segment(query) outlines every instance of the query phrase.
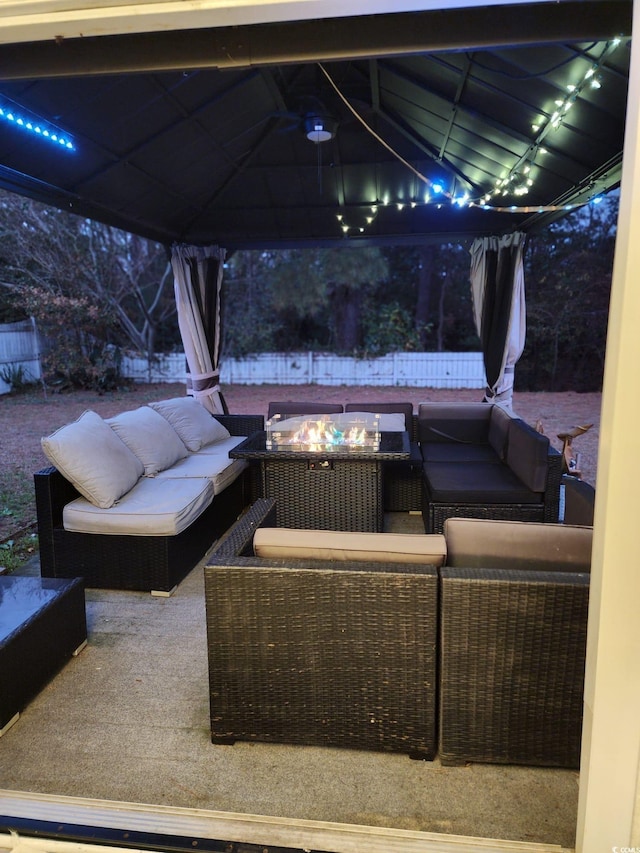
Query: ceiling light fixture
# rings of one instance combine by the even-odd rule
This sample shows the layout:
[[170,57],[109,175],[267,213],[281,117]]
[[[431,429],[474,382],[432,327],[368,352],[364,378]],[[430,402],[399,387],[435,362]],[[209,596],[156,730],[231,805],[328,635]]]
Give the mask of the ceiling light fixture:
[[307,138],[315,144],[319,144],[329,141],[334,138],[336,130],[336,122],[328,117],[316,116],[312,116],[304,119],[304,130]]

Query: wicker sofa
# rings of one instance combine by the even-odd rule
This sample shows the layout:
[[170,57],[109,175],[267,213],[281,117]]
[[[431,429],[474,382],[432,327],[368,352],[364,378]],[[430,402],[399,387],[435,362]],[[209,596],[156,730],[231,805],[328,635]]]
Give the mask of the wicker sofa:
[[223,415],[212,417],[191,397],[155,402],[104,421],[96,412],[86,411],[79,419],[42,440],[43,450],[53,465],[35,473],[34,478],[42,576],[51,577],[84,577],[85,586],[149,591],[168,595],[255,496],[245,463],[229,459],[229,450],[251,433],[263,428],[262,415]]
[[442,532],[445,520],[450,517],[477,517],[494,519],[558,522],[561,478],[561,454],[550,445],[549,439],[498,404],[482,403],[443,403],[429,402],[420,404],[418,411],[418,435],[423,463],[423,518],[426,532]]
[[444,534],[421,535],[345,533],[278,529],[275,501],[260,499],[226,532],[208,557],[205,573],[212,741],[256,740],[406,752],[415,757],[433,758],[438,750],[445,765],[473,761],[575,767],[579,758],[592,529],[557,524],[454,518],[447,520]]

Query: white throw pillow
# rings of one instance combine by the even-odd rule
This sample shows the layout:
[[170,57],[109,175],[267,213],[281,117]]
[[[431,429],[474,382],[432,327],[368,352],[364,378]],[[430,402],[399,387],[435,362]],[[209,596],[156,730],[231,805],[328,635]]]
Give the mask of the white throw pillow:
[[192,397],[183,397],[150,403],[151,408],[166,418],[190,451],[196,452],[205,446],[230,436],[229,431],[199,403]]
[[78,420],[61,428],[49,436],[41,439],[42,449],[49,460],[75,487],[88,501],[101,508],[109,508],[134,486],[144,471],[142,463],[98,414],[89,410],[82,414]]
[[106,421],[126,445],[143,463],[145,476],[154,476],[188,455],[188,451],[178,435],[165,418],[146,405],[137,409],[125,412]]

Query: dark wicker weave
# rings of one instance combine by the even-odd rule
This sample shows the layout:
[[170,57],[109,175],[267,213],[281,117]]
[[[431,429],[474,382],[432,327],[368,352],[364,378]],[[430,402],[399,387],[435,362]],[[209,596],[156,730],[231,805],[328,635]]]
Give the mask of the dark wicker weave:
[[220,414],[215,416],[217,420],[221,422],[233,436],[250,436],[254,433],[264,429],[264,418],[262,415],[248,414],[228,414],[224,415]]
[[441,570],[440,692],[440,758],[445,765],[469,761],[567,767],[579,766],[582,717],[589,581],[587,574],[479,569],[446,568]]
[[409,433],[410,445],[410,459],[399,461],[390,461],[383,463],[383,504],[385,512],[420,512],[422,508],[422,457],[417,437],[418,433],[418,416],[414,414],[411,419],[411,424]]
[[84,590],[81,579],[62,580],[9,576],[0,578],[0,606],[22,609],[28,606],[31,615],[7,634],[0,634],[0,729],[5,727],[45,685],[87,638]]
[[543,501],[539,503],[488,504],[472,503],[448,503],[432,501],[427,489],[423,483],[422,508],[424,525],[426,533],[442,533],[445,520],[450,517],[460,517],[505,520],[546,522],[558,523],[560,495],[562,455],[556,450],[549,448],[547,481]]
[[262,495],[277,500],[279,524],[286,527],[378,532],[382,531],[384,519],[383,486],[383,465],[410,459],[410,448],[407,433],[382,433],[380,449],[355,452],[345,449],[334,450],[327,454],[285,449],[273,450],[266,447],[264,432],[256,434],[230,452],[231,457],[260,461],[262,473]]
[[41,573],[43,577],[83,577],[87,587],[162,592],[170,592],[202,558],[215,539],[229,527],[241,512],[245,501],[244,479],[242,475],[213,500],[210,506],[185,530],[176,536],[103,535],[69,532],[61,525],[64,505],[80,495],[54,467],[38,471],[34,476],[38,522]]
[[418,442],[418,417],[412,410],[412,403],[397,403],[361,402],[357,401],[345,404],[345,412],[358,412],[400,413],[405,415],[405,424],[410,437],[410,459],[395,461],[387,461],[382,464],[383,496],[384,512],[420,512],[422,508],[422,458]]
[[[246,471],[223,491],[189,528],[176,536],[99,535],[68,532],[64,530],[62,519],[64,506],[79,496],[73,485],[54,468],[49,467],[34,474],[39,540],[41,574],[45,577],[84,577],[86,587],[170,592],[202,558],[215,539],[231,525],[254,495],[250,485],[250,471]],[[262,427],[262,416],[222,415],[218,419],[236,436]]]
[[277,527],[277,521],[276,502],[271,499],[259,499],[249,506],[238,521],[229,527],[216,543],[211,553],[209,561],[219,561],[224,558],[244,556],[253,556],[253,539],[254,531],[260,527]]
[[[249,437],[258,432],[264,430],[264,419],[263,415],[247,414],[228,414],[215,416],[229,431],[234,436],[244,436]],[[263,496],[262,475],[259,463],[249,461],[249,469],[245,472],[244,483],[245,492],[244,505],[249,505],[259,498]]]
[[264,494],[277,501],[280,524],[285,527],[325,529],[351,531],[379,531],[383,530],[384,516],[382,498],[382,480],[379,462],[370,461],[335,460],[329,469],[318,467],[311,469],[306,459],[285,460],[277,458],[264,461]]
[[433,566],[265,559],[228,556],[234,546],[245,551],[256,526],[272,520],[273,501],[261,501],[241,519],[215,549],[205,570],[212,742],[219,743],[247,740],[404,752],[416,757],[432,758],[435,752],[435,705],[437,600],[437,573]]

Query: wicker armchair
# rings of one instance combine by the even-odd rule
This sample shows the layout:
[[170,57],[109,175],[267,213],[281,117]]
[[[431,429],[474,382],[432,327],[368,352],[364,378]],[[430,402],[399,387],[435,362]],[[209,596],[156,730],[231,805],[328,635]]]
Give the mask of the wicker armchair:
[[[580,755],[589,588],[590,530],[558,525],[450,519],[445,524],[449,567],[441,569],[440,612],[439,756],[443,764],[474,762],[521,764],[578,768]],[[469,554],[457,556],[451,526],[468,527]],[[489,536],[496,548],[486,547]]]
[[435,755],[437,595],[437,572],[434,566],[341,561],[261,559],[252,555],[252,535],[258,526],[275,526],[275,502],[265,499],[257,501],[220,541],[210,556],[205,575],[212,740],[215,744],[246,740],[403,752],[419,758],[431,758]]

